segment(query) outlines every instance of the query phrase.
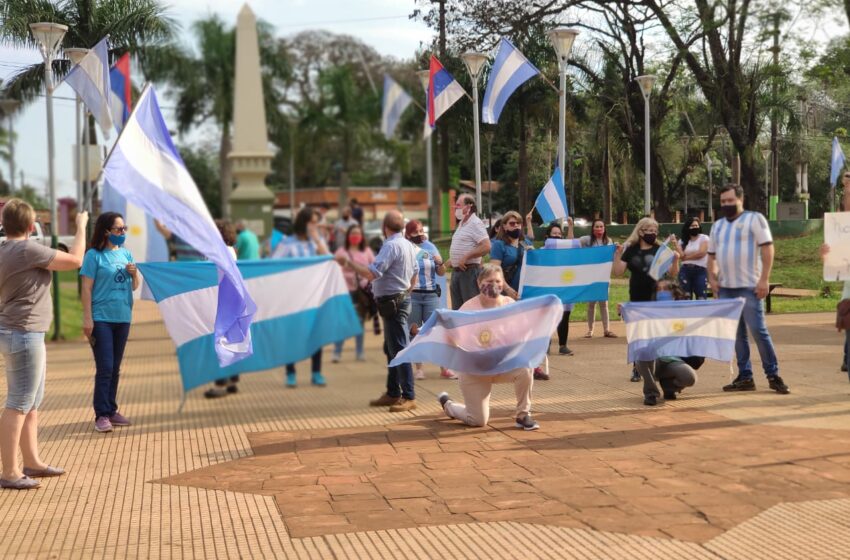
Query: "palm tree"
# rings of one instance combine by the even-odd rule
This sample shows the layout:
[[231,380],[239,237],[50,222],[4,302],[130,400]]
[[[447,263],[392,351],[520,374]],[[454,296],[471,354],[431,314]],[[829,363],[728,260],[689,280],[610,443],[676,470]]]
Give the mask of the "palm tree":
[[[141,66],[150,80],[167,83],[170,89],[168,94],[176,100],[176,116],[179,132],[183,133],[211,119],[220,128],[219,161],[220,192],[222,208],[225,213],[232,188],[231,164],[227,156],[231,150],[231,129],[234,101],[236,29],[227,25],[218,16],[214,15],[194,23],[191,27],[197,47],[193,50],[183,45],[171,44],[150,50]],[[278,80],[285,80],[289,72],[288,62],[272,35],[271,29],[267,24],[259,23],[258,30],[267,122],[271,131],[284,126],[279,110],[280,98],[276,86]]]

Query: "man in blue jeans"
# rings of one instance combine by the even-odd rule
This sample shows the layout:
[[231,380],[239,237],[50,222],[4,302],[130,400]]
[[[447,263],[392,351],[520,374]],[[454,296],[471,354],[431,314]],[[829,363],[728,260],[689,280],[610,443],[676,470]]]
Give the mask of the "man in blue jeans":
[[[378,311],[384,322],[384,350],[389,363],[409,342],[408,318],[411,310],[410,292],[415,285],[419,270],[417,259],[418,248],[403,236],[404,218],[400,212],[394,210],[387,213],[383,222],[383,231],[386,241],[372,264],[367,266],[354,262],[345,254],[337,255],[337,262],[353,270],[362,277],[372,282],[373,293],[377,301]],[[370,406],[388,406],[390,412],[405,412],[416,408],[413,371],[410,362],[397,366],[388,368],[386,392],[377,399],[370,401]]]
[[720,191],[721,218],[712,225],[708,249],[708,271],[709,283],[716,298],[744,298],[745,304],[737,332],[736,351],[738,366],[738,376],[733,382],[723,387],[724,391],[755,391],[747,328],[754,338],[770,388],[780,394],[788,394],[790,390],[780,377],[777,357],[765,320],[763,302],[769,291],[769,279],[774,258],[774,249],[772,237],[767,221],[762,214],[743,210],[743,190],[740,185],[726,184]]

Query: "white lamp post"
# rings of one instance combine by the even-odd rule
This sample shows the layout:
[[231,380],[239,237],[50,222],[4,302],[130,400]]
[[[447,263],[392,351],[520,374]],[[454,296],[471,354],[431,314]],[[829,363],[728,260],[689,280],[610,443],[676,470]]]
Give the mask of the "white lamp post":
[[[83,145],[85,145],[85,165],[87,168],[89,143],[88,140],[88,120],[85,114],[81,117],[82,104],[80,96],[76,94],[76,110],[75,114],[76,132],[75,138],[77,145],[76,151],[77,187],[77,205],[78,209],[83,210],[82,206],[84,199],[83,184],[84,180],[88,181],[88,170],[83,171]],[[89,51],[89,49],[81,48],[66,48],[64,51],[65,55],[69,58],[74,66],[78,65]],[[81,118],[85,125],[85,134],[84,139],[81,135]]]
[[762,149],[761,153],[763,157],[765,165],[764,185],[765,201],[766,206],[765,213],[765,217],[769,216],[770,205],[769,188],[768,178],[769,176],[769,163],[770,159],[771,151],[770,149]]
[[[440,229],[432,218],[436,214],[433,209],[434,208],[433,177],[432,147],[433,145],[432,136],[430,133],[425,141],[426,159],[426,186],[427,204],[429,211],[430,230],[432,234]],[[426,69],[415,72],[422,86],[426,93],[426,98],[430,79],[430,70]]]
[[474,128],[475,179],[476,191],[476,207],[479,213],[482,212],[482,195],[481,174],[480,151],[478,84],[478,80],[483,66],[488,59],[487,54],[476,52],[465,52],[461,57],[471,78],[473,86],[473,106]]
[[[55,185],[55,160],[53,110],[53,77],[52,64],[64,36],[67,31],[68,27],[64,25],[46,22],[38,22],[29,26],[34,39],[38,44],[44,63],[46,100],[48,144],[48,187],[51,221],[51,247],[57,249],[57,238],[58,218]],[[59,287],[58,274],[54,271],[53,280],[54,332],[52,339],[57,340],[61,338],[61,329],[59,301]]]
[[645,131],[645,197],[644,212],[647,217],[651,212],[651,195],[650,180],[651,176],[650,169],[650,106],[649,101],[653,86],[656,79],[654,75],[642,75],[635,78],[639,85],[645,101],[645,121],[644,125]]
[[20,101],[13,99],[0,99],[0,111],[7,117],[9,125],[9,153],[10,183],[10,191],[13,196],[15,192],[15,145],[13,119],[13,115],[20,105]]
[[705,160],[708,176],[709,181],[708,192],[708,205],[709,221],[714,222],[713,201],[713,179],[712,174],[713,166],[713,162],[708,153],[705,153]]
[[563,169],[565,168],[566,160],[566,130],[565,126],[566,110],[566,81],[567,65],[571,50],[579,31],[567,28],[556,28],[546,33],[556,52],[559,64],[560,89],[559,110],[558,166],[561,170],[562,179],[564,179]]

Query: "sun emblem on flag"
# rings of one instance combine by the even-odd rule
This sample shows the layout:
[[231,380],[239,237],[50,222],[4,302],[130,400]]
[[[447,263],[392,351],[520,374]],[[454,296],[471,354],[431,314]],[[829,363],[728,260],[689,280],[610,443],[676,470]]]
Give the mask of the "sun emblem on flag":
[[685,330],[686,325],[685,322],[680,320],[681,321],[674,321],[672,324],[672,331],[675,333],[679,333]]
[[130,231],[129,232],[131,236],[139,236],[142,234],[142,230],[141,226],[135,225],[130,227]]
[[565,269],[561,275],[561,279],[564,284],[569,284],[573,282],[575,278],[575,272],[570,269]]
[[478,340],[480,345],[486,347],[490,345],[492,339],[492,335],[491,331],[485,329],[480,332],[478,336]]

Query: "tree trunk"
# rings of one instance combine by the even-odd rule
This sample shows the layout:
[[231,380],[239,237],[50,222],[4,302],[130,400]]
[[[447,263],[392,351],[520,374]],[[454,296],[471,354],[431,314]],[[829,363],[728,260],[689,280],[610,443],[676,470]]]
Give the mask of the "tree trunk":
[[527,121],[526,111],[523,105],[520,111],[520,128],[519,141],[518,164],[518,187],[519,197],[518,204],[519,212],[523,217],[529,212],[529,201],[528,183],[529,179],[529,165],[527,149],[528,138]]
[[232,149],[229,126],[225,125],[223,128],[220,144],[220,150],[219,154],[220,164],[220,186],[221,208],[222,216],[226,219],[230,219],[230,212],[229,199],[233,189],[232,166],[231,161],[228,157]]
[[655,219],[660,222],[672,222],[672,213],[662,170],[660,160],[656,153],[651,151],[650,156],[650,163],[651,171],[650,182],[651,202],[654,202]]
[[740,172],[741,184],[744,189],[745,195],[745,207],[750,210],[758,211],[765,207],[762,191],[763,188],[758,179],[759,175],[755,158],[755,150],[753,145],[746,145],[743,150],[739,150],[740,158]]
[[605,149],[603,153],[602,171],[603,183],[603,219],[606,224],[610,223],[612,219],[611,197],[612,189],[611,162],[611,157],[609,133],[607,120],[603,122],[603,131],[605,143]]

